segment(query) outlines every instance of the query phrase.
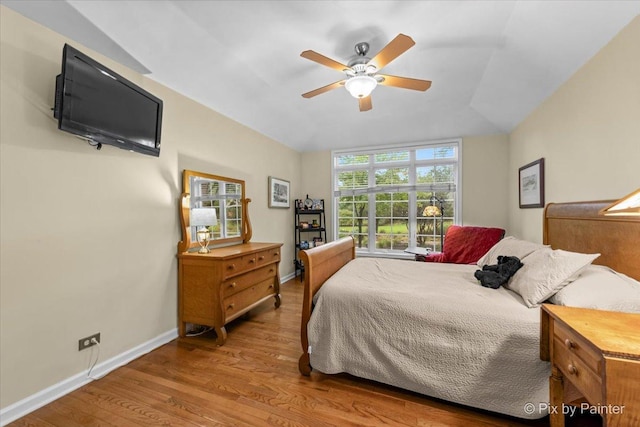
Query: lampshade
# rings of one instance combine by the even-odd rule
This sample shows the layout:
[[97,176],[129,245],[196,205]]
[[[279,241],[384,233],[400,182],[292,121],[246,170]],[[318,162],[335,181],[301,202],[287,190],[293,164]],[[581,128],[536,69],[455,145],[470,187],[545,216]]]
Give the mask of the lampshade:
[[640,189],[639,189],[620,199],[614,203],[601,210],[599,213],[606,216],[640,216]]
[[345,86],[347,90],[353,97],[358,98],[364,98],[370,95],[376,86],[377,82],[375,78],[367,75],[357,75],[350,78],[346,81]]
[[424,208],[423,212],[423,216],[439,216],[441,215],[441,211],[439,207],[437,206],[429,205]]
[[217,217],[215,208],[192,208],[190,216],[190,226],[213,226],[217,225]]

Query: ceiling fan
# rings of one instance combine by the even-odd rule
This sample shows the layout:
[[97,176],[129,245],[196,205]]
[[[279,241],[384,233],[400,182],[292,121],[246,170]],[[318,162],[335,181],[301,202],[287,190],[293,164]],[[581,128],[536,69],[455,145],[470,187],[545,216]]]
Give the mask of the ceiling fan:
[[368,111],[372,109],[371,93],[378,84],[382,85],[422,91],[426,91],[431,85],[431,81],[381,74],[377,73],[383,68],[414,45],[415,43],[412,38],[403,34],[399,34],[371,59],[367,55],[369,48],[369,43],[361,42],[355,45],[356,56],[345,65],[329,58],[314,51],[308,50],[301,53],[302,57],[344,73],[346,78],[303,94],[303,98],[311,98],[344,85],[347,90],[351,95],[359,100],[359,108],[361,112]]

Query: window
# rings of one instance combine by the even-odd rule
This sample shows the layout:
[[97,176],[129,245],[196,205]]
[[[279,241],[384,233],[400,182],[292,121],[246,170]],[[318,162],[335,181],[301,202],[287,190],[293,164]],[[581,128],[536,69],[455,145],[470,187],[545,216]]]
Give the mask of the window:
[[[207,179],[196,179],[191,185],[192,193],[191,198],[192,208],[212,208],[216,210],[216,215],[218,224],[208,227],[211,233],[212,239],[219,239],[237,237],[241,236],[242,216],[242,185],[238,183],[229,182]],[[195,226],[192,231],[192,239],[196,242],[195,230]]]
[[[356,241],[358,254],[387,255],[403,254],[406,247],[417,246],[440,251],[440,236],[451,224],[458,223],[460,200],[460,140],[380,149],[339,151],[333,151],[334,229],[334,238],[353,235]],[[424,208],[432,203],[433,197],[443,201],[443,216],[423,216]]]

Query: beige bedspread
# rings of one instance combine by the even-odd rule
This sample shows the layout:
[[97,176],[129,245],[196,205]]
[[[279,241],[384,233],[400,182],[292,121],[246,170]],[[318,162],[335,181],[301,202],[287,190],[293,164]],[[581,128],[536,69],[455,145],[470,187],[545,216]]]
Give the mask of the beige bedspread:
[[330,374],[343,372],[458,403],[523,418],[540,418],[546,414],[536,411],[532,413],[526,403],[532,403],[536,409],[548,399],[549,363],[539,360],[539,308],[528,309],[517,294],[503,288],[496,290],[482,287],[474,277],[475,265],[440,264],[376,258],[356,258],[331,277],[315,297],[315,307],[308,326],[311,365],[314,369]]

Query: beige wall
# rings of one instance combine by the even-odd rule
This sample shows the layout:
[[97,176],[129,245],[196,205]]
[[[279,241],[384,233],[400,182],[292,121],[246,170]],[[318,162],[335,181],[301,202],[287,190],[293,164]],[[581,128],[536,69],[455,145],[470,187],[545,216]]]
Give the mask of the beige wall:
[[[177,327],[177,278],[176,245],[180,237],[177,203],[181,189],[181,172],[184,167],[246,180],[255,240],[284,242],[281,275],[291,274],[293,216],[291,210],[267,209],[267,180],[270,175],[291,181],[292,191],[299,191],[300,154],[196,103],[80,45],[26,19],[1,5],[0,92],[1,249],[0,308],[0,404],[2,408],[85,370],[89,363],[90,351],[77,352],[78,339],[100,331],[102,335],[100,363]],[[83,141],[57,129],[52,113],[55,77],[61,70],[62,45],[68,42],[164,100],[164,116],[161,154],[159,159],[106,146],[98,152]]]
[[301,162],[302,168],[300,193],[298,198],[305,198],[307,194],[312,198],[325,199],[325,211],[327,226],[327,241],[333,241],[333,227],[332,212],[333,208],[332,181],[331,170],[332,166],[331,151],[321,151],[319,152],[306,152],[301,155]]
[[507,182],[509,177],[508,170],[508,135],[494,135],[478,137],[463,137],[462,174],[462,221],[463,225],[488,226],[493,226],[507,229],[508,221],[507,212],[505,208],[508,199]]
[[[517,176],[518,168],[541,157],[545,158],[546,202],[556,202],[613,199],[621,197],[640,187],[640,17],[636,17],[632,22],[519,125],[510,136],[510,146],[509,173],[511,177]],[[515,235],[534,241],[542,241],[542,209],[518,209],[518,197],[517,180],[509,179],[509,227]]]

